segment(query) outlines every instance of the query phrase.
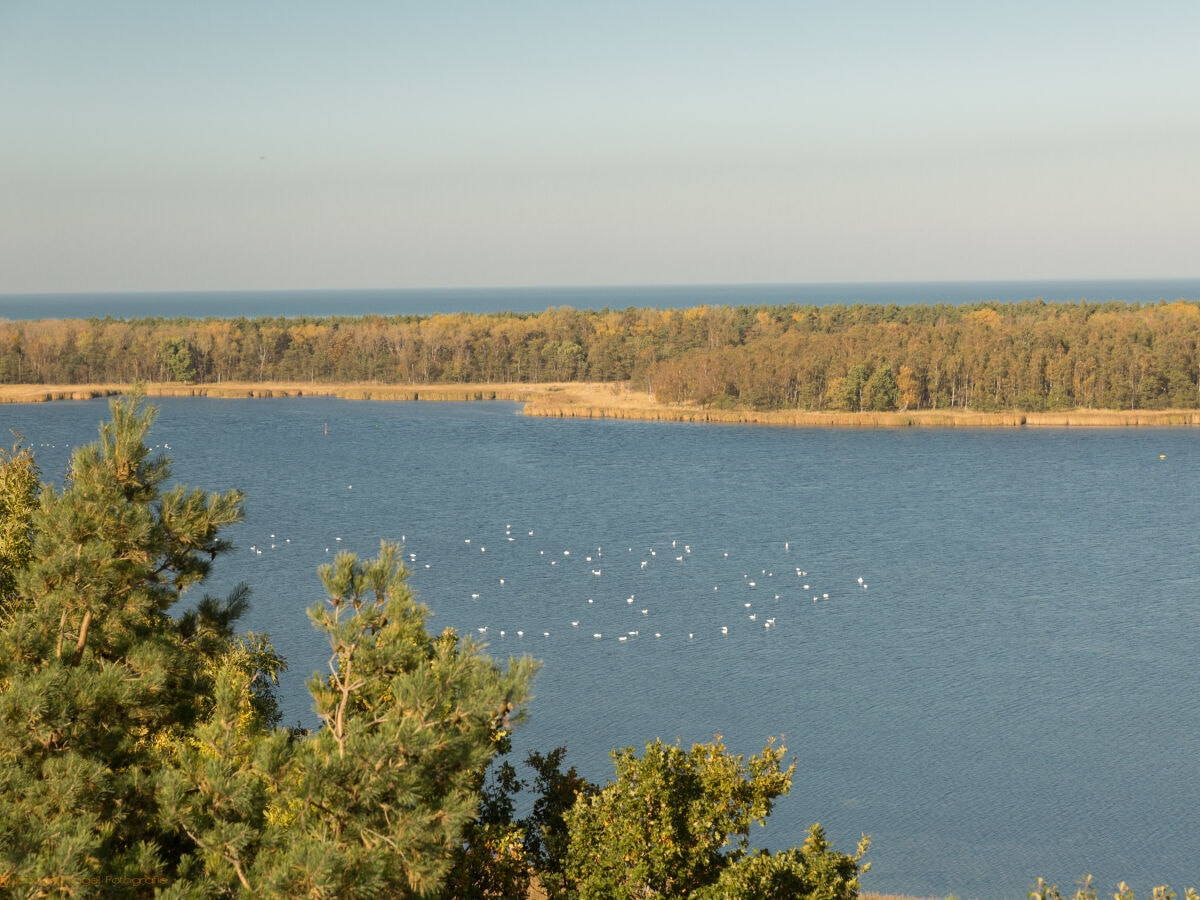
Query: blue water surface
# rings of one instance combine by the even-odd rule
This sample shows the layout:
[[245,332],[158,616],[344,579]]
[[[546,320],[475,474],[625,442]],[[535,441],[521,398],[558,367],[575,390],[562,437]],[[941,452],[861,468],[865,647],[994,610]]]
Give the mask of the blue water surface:
[[[1019,898],[1040,874],[1066,887],[1089,871],[1105,891],[1126,879],[1142,896],[1155,884],[1200,885],[1200,691],[1200,581],[1196,572],[1200,536],[1200,435],[1193,429],[827,430],[524,418],[517,403],[385,403],[308,399],[162,399],[152,439],[173,456],[178,480],[210,490],[245,489],[246,521],[230,531],[238,549],[219,562],[207,590],[221,594],[242,580],[254,587],[254,606],[243,627],[268,632],[292,665],[282,684],[287,721],[315,722],[303,683],[330,655],[304,614],[322,595],[315,568],[342,549],[373,555],[381,538],[403,540],[415,588],[432,611],[431,630],[452,627],[486,641],[495,656],[528,653],[543,661],[528,719],[517,732],[517,755],[566,743],[569,762],[595,782],[611,777],[610,749],[661,739],[689,744],[720,734],[734,752],[756,753],[770,735],[782,735],[798,762],[795,785],[754,840],[776,850],[799,843],[816,820],[842,850],[871,833],[869,890],[930,896]],[[61,482],[70,447],[94,439],[108,404],[86,401],[0,407],[0,426],[19,429],[38,450],[46,479]]]

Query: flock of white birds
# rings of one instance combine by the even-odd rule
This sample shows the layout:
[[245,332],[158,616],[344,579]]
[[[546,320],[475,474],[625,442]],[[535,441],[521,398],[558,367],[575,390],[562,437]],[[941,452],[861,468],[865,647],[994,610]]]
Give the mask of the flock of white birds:
[[[457,580],[477,579],[465,597],[449,596],[436,570],[447,565],[445,553],[409,549],[406,535],[400,536],[412,585],[443,621],[449,617],[462,633],[472,632],[483,642],[548,638],[566,634],[596,641],[679,640],[690,642],[754,631],[765,634],[798,613],[801,600],[808,605],[848,599],[870,588],[864,577],[837,578],[820,585],[801,560],[802,553],[785,539],[756,555],[740,549],[703,547],[677,537],[643,545],[566,547],[544,540],[536,528],[520,528],[507,524],[485,536],[464,537],[450,556]],[[254,557],[294,547],[291,537],[269,533],[245,547]],[[326,559],[348,546],[339,535],[321,542]],[[746,562],[753,555],[761,557],[759,563]]]
[[[746,564],[750,554],[735,548],[708,548],[677,538],[642,545],[566,547],[544,539],[537,530],[508,524],[487,534],[460,538],[456,551],[445,546],[428,552],[400,535],[411,584],[438,616],[438,624],[449,624],[483,642],[543,640],[566,636],[621,643],[650,640],[700,641],[751,632],[767,634],[805,607],[859,596],[870,587],[862,577],[820,581],[811,575],[789,541],[782,541],[763,552],[758,563]],[[274,535],[249,547],[256,556],[283,547],[291,540]],[[323,548],[330,557],[347,545],[335,536]],[[440,575],[449,571],[452,584],[471,583],[469,588],[448,587]]]
[[[797,613],[801,600],[808,605],[843,600],[869,590],[864,577],[825,579],[821,586],[801,560],[802,552],[787,539],[753,553],[734,546],[723,548],[704,547],[691,540],[672,538],[642,545],[567,547],[546,540],[535,528],[517,527],[509,523],[481,535],[462,537],[457,551],[412,549],[401,534],[412,585],[438,616],[438,625],[448,620],[463,633],[474,632],[478,640],[489,642],[575,636],[595,641],[679,640],[690,642],[753,632],[768,633]],[[296,548],[291,537],[269,532],[246,546],[253,556]],[[455,569],[455,580],[477,579],[464,597],[451,596],[436,570],[448,563]],[[349,545],[341,536],[332,536],[314,549],[327,560]],[[158,444],[153,451],[170,451],[170,444]]]

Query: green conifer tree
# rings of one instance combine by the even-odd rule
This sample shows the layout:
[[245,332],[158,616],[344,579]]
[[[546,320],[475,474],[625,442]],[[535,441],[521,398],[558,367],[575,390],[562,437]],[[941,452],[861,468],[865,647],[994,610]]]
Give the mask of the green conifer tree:
[[235,635],[234,626],[247,607],[248,588],[239,585],[224,601],[205,596],[190,610],[171,616],[183,592],[203,581],[213,560],[230,548],[219,532],[241,518],[242,496],[168,487],[170,461],[149,451],[145,438],[156,412],[138,396],[116,401],[98,442],[75,451],[63,490],[39,486],[31,456],[19,449],[0,458],[0,532],[5,594],[0,595],[0,875],[23,895],[92,896],[97,885],[171,898],[225,896],[416,897],[437,895],[467,823],[478,813],[480,777],[527,701],[535,664],[527,657],[500,668],[473,643],[448,630],[435,639],[425,632],[427,610],[413,598],[397,545],[383,543],[379,558],[364,562],[347,553],[319,572],[330,598],[309,613],[331,642],[330,673],[309,682],[323,726],[312,734],[280,728],[274,683],[284,664],[264,635]]
[[7,603],[15,598],[15,574],[27,565],[32,557],[32,519],[40,487],[40,472],[31,449],[22,445],[19,436],[11,451],[0,449],[0,616],[4,613]]
[[[112,421],[102,426],[99,441],[74,452],[64,489],[44,488],[28,521],[30,551],[7,575],[12,586],[0,626],[0,868],[22,883],[49,882],[72,894],[92,879],[169,878],[176,838],[159,820],[155,773],[172,762],[172,739],[186,733],[212,704],[214,667],[229,649],[230,625],[243,602],[235,597],[224,603],[209,599],[185,625],[168,614],[183,592],[203,579],[213,559],[228,548],[217,532],[241,517],[241,494],[207,495],[181,487],[163,490],[171,468],[164,456],[152,456],[144,440],[155,413],[137,396],[112,403]],[[273,654],[245,656],[247,669],[270,668]],[[20,525],[22,506],[8,504],[5,527]],[[207,642],[195,638],[216,629],[221,639]],[[269,692],[262,697],[268,716],[274,701]],[[19,456],[5,465],[8,475]]]
[[491,660],[471,641],[448,629],[435,639],[424,630],[428,610],[413,597],[397,544],[383,542],[378,558],[364,562],[346,552],[319,571],[330,598],[308,614],[328,636],[331,648],[328,677],[313,677],[308,684],[324,727],[295,746],[293,757],[274,775],[276,796],[267,812],[266,851],[259,855],[253,875],[257,889],[279,896],[376,897],[419,897],[435,895],[450,868],[453,852],[479,809],[479,780],[526,701],[536,665],[530,658],[512,659],[505,670]]

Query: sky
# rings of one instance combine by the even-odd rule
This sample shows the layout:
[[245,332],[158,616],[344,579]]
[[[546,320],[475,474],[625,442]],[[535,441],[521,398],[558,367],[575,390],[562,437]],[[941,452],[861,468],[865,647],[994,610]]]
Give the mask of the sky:
[[1200,6],[1195,0],[945,2],[941,0],[532,2],[225,0],[0,0],[0,293],[1188,277],[1200,276]]

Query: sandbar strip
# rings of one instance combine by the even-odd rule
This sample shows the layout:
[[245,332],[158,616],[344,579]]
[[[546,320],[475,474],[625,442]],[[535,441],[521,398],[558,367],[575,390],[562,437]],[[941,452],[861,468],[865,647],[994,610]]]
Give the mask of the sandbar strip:
[[[1047,412],[947,410],[920,410],[885,412],[820,412],[797,410],[757,411],[656,403],[651,396],[618,383],[464,384],[392,384],[374,383],[324,384],[304,382],[227,382],[211,384],[146,383],[143,387],[149,397],[273,398],[330,397],[350,400],[462,402],[467,401],[510,401],[524,404],[524,415],[537,417],[611,419],[712,424],[761,425],[783,427],[886,428],[927,427],[1159,427],[1200,426],[1200,410],[1068,410]],[[90,384],[86,385],[0,385],[0,403],[32,403],[65,400],[87,400],[129,393],[132,384]]]

